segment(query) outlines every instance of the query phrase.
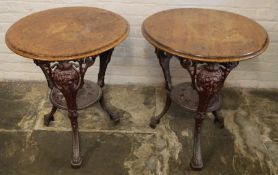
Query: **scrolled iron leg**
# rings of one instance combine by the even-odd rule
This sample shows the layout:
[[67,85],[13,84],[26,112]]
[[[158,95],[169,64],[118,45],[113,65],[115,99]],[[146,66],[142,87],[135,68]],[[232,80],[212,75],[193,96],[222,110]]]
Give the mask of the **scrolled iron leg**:
[[70,121],[71,121],[72,130],[73,134],[72,141],[72,148],[73,150],[71,164],[72,168],[80,168],[82,163],[82,159],[80,155],[80,143],[79,134],[77,116],[77,112],[75,111],[69,111],[68,113]]
[[[201,150],[201,129],[203,120],[206,115],[209,102],[222,88],[224,84],[224,82],[231,70],[235,68],[238,64],[238,62],[218,63],[208,63],[196,61],[189,60],[185,58],[179,58],[181,64],[184,68],[188,70],[192,80],[192,87],[198,92],[199,98],[199,102],[197,110],[197,114],[195,118],[194,140],[193,147],[193,156],[190,165],[192,169],[196,170],[200,170],[203,168],[203,164]],[[212,112],[216,117],[216,121],[221,120],[216,111]]]
[[191,160],[190,165],[193,170],[201,170],[203,167],[202,155],[201,150],[201,134],[202,124],[204,119],[206,115],[206,110],[207,110],[210,98],[210,95],[206,94],[199,94],[199,104],[197,114],[195,118],[194,138],[193,147],[193,156]]
[[71,122],[72,130],[73,134],[72,141],[72,155],[71,166],[76,169],[81,167],[82,161],[82,159],[80,155],[80,143],[78,125],[78,118],[76,104],[76,95],[73,91],[73,93],[67,94],[63,93],[66,99],[68,108],[68,116]]
[[171,104],[171,100],[168,94],[167,97],[165,105],[161,113],[157,116],[151,118],[149,126],[154,129],[156,128],[157,124],[161,123],[160,122],[160,119],[164,116],[167,111],[168,111]]
[[72,139],[72,155],[71,166],[76,169],[81,167],[82,161],[82,159],[80,155],[80,142],[78,126],[78,119],[76,101],[76,92],[71,90],[67,92],[62,92],[64,95],[67,103],[68,109],[68,116],[71,122],[72,130],[73,134]]
[[80,155],[80,143],[77,117],[78,119],[77,112],[77,106],[76,99],[77,93],[79,89],[81,86],[80,80],[82,75],[80,75],[78,71],[74,68],[72,63],[66,62],[60,62],[57,67],[54,71],[53,74],[53,78],[55,86],[59,89],[65,98],[67,104],[68,110],[68,116],[71,122],[72,130],[73,134],[72,147],[72,157],[71,164],[72,168],[80,168],[82,163],[82,159]]
[[223,117],[219,115],[218,111],[212,111],[212,113],[214,116],[214,122],[220,129],[224,128],[224,118]]
[[111,49],[99,55],[100,59],[100,63],[98,77],[98,84],[102,89],[105,85],[105,75],[107,67],[111,59],[112,54],[114,49]]
[[169,54],[157,48],[156,48],[155,52],[159,61],[160,65],[162,69],[165,81],[165,87],[167,91],[166,103],[161,113],[157,116],[155,116],[151,118],[149,126],[154,129],[156,128],[157,124],[159,124],[161,119],[166,113],[168,111],[171,104],[171,102],[170,93],[172,88],[172,84],[170,70],[170,61],[172,57],[173,56]]
[[[77,105],[76,98],[78,90],[82,88],[84,84],[84,77],[86,72],[89,67],[93,65],[95,61],[95,56],[73,61],[50,62],[44,61],[34,61],[36,65],[40,67],[45,75],[50,89],[56,88],[62,93],[65,98],[67,104],[68,116],[71,122],[72,130],[73,134],[72,147],[72,155],[71,166],[74,168],[80,168],[82,163],[82,159],[80,155],[80,143],[78,125]],[[49,114],[45,115],[44,119],[45,125],[49,125],[50,121],[54,120],[54,116],[53,116],[57,109],[54,105],[51,111]]]
[[121,119],[120,114],[119,116],[117,112],[114,112],[111,110],[109,108],[103,97],[101,97],[100,101],[99,101],[101,106],[105,112],[106,111],[109,115],[110,119],[116,124],[120,122],[120,117]]
[[201,113],[198,113],[195,119],[194,139],[193,146],[193,156],[191,160],[190,165],[193,170],[201,170],[203,168],[203,164],[201,150],[201,129],[204,117],[205,114]]
[[[107,67],[111,59],[112,54],[114,49],[111,49],[101,54],[100,55],[100,63],[98,77],[98,85],[103,89],[105,85],[105,75]],[[102,96],[99,102],[100,102],[101,106],[105,112],[106,111],[109,115],[111,120],[115,123],[121,122],[120,121],[120,117],[117,112],[113,112],[113,110],[110,110],[108,106],[106,101],[105,101],[103,96]]]
[[58,110],[56,109],[58,108],[53,105],[50,113],[49,113],[45,115],[44,116],[44,124],[45,126],[49,126],[50,122],[55,120],[54,117],[54,113]]
[[[206,115],[209,102],[222,88],[224,84],[224,82],[230,71],[238,65],[238,63],[225,63],[221,64],[217,63],[202,63],[200,67],[195,66],[194,70],[191,75],[193,79],[194,86],[198,93],[199,97],[199,103],[197,111],[197,115],[195,119],[194,139],[193,150],[193,156],[190,164],[193,170],[200,170],[203,168],[203,164],[201,150],[201,132],[202,122]],[[216,111],[213,113],[217,115]]]
[[[44,74],[46,78],[48,85],[49,88],[52,89],[53,89],[54,85],[53,78],[52,80],[52,75],[51,62],[43,61],[34,60],[34,63],[38,66],[40,67]],[[44,116],[44,124],[45,126],[49,126],[50,122],[53,121],[54,121],[54,113],[56,112],[57,108],[54,106],[52,106],[52,108],[50,112],[51,113],[49,113],[45,115]]]

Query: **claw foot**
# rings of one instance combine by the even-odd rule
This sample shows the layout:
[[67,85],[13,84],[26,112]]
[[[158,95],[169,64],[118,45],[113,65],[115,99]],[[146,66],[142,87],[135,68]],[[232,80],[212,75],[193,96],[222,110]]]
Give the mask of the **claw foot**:
[[160,120],[154,117],[152,117],[149,125],[152,129],[155,129],[156,127],[160,122]]
[[116,124],[120,122],[120,116],[116,114],[118,113],[116,113],[110,112],[110,114],[109,115],[111,120]]
[[53,121],[54,121],[54,116],[50,114],[46,114],[45,116],[44,114],[44,124],[45,126],[49,126],[50,122]]
[[224,118],[217,113],[219,112],[214,111],[212,112],[215,118],[214,119],[214,124],[215,124],[221,129],[225,128],[224,127]]

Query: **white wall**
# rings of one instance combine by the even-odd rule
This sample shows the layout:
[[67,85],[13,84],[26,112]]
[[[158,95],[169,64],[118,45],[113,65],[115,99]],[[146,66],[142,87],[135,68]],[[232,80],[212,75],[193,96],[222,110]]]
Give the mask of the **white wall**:
[[[31,60],[23,58],[14,54],[5,46],[4,37],[9,26],[22,17],[37,11],[56,7],[69,6],[92,6],[104,8],[119,13],[128,20],[131,26],[131,30],[129,38],[116,49],[111,62],[107,71],[106,82],[114,84],[160,84],[164,82],[161,69],[155,56],[153,47],[146,42],[141,33],[140,27],[144,19],[148,16],[156,12],[166,9],[180,7],[195,7],[221,9],[241,14],[251,18],[255,20],[266,28],[270,36],[271,42],[267,51],[258,58],[247,61],[241,62],[239,67],[231,73],[227,81],[226,85],[236,86],[268,88],[278,88],[278,0],[0,0],[0,80],[44,80],[44,77],[39,68],[35,66]],[[175,83],[188,80],[187,72],[180,67],[179,63],[176,60],[172,62],[172,76]],[[97,65],[90,69],[87,75],[88,79],[95,80],[97,73]]]

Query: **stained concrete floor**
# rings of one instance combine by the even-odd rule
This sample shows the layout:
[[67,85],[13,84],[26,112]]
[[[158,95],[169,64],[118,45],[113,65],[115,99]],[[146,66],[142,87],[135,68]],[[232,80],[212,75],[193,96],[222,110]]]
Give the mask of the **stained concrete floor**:
[[71,169],[69,164],[71,155],[71,139],[70,124],[65,111],[58,111],[55,116],[56,120],[47,127],[43,126],[43,115],[50,111],[51,106],[47,96],[48,90],[45,83],[31,82],[0,82],[0,175],[28,175],[32,174],[49,175],[73,175],[77,174],[104,175],[194,175],[261,175],[277,173],[278,161],[278,90],[265,90],[225,88],[223,92],[223,102],[221,113],[225,118],[225,129],[220,129],[214,125],[210,116],[205,120],[202,138],[204,166],[203,171],[195,172],[190,170],[189,163],[192,153],[192,141],[194,118],[194,113],[188,112],[173,103],[172,106],[155,131],[147,126],[150,118],[161,111],[165,100],[163,87],[115,86],[110,86],[105,89],[105,99],[115,106],[122,117],[120,123],[115,125],[101,108],[99,104],[79,112],[79,119],[81,136],[82,154],[84,160],[83,167],[77,170]]

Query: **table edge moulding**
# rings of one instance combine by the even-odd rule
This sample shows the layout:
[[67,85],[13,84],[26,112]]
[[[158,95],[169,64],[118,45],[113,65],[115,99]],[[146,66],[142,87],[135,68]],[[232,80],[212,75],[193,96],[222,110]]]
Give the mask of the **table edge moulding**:
[[[234,62],[246,60],[253,58],[259,55],[264,52],[267,48],[269,44],[269,38],[267,33],[263,27],[259,24],[252,20],[244,16],[239,15],[235,13],[223,11],[221,10],[205,9],[199,8],[180,8],[176,9],[171,9],[162,11],[154,14],[146,18],[143,23],[141,28],[143,36],[145,37],[145,39],[158,49],[162,50],[174,56],[181,57],[197,61],[214,62],[219,62],[217,63],[226,62]],[[208,56],[200,54],[195,54],[187,52],[183,52],[172,47],[166,43],[159,42],[152,37],[148,32],[146,28],[146,23],[156,16],[165,12],[169,12],[177,10],[184,10],[182,9],[190,10],[211,11],[211,12],[215,11],[216,12],[225,13],[231,15],[235,15],[245,21],[253,22],[256,26],[262,29],[262,31],[266,37],[264,41],[261,46],[262,47],[258,47],[258,49],[251,53],[247,53],[243,55],[233,56],[222,56],[212,55]],[[166,24],[162,24],[160,25],[164,25]],[[175,26],[173,26],[174,30]]]
[[[15,53],[24,57],[36,60],[47,61],[64,61],[75,60],[84,58],[98,55],[113,48],[122,42],[128,37],[129,31],[130,30],[129,25],[125,18],[113,12],[99,8],[91,7],[80,6],[76,7],[65,7],[55,8],[37,12],[24,17],[19,20],[9,28],[6,34],[5,40],[6,44],[10,50],[11,50]],[[32,22],[32,16],[36,21],[37,19],[35,18],[41,17],[41,16],[46,18],[47,19],[52,17],[48,15],[54,12],[56,13],[62,10],[64,11],[68,10],[72,10],[73,9],[84,9],[89,11],[92,10],[97,12],[98,13],[106,13],[112,15],[123,23],[122,25],[126,28],[123,28],[119,36],[113,40],[105,43],[103,43],[102,47],[94,48],[83,53],[69,55],[68,56],[66,52],[64,53],[66,54],[57,56],[36,53],[24,50],[21,48],[17,47],[15,43],[10,39],[12,34],[19,32],[23,31],[21,30],[23,29],[19,28],[20,24],[28,20]],[[18,43],[20,42],[16,40],[17,44],[25,44],[23,43]],[[15,27],[18,31],[12,31]],[[43,16],[45,14],[40,14],[42,13],[48,13],[47,15]],[[13,36],[13,40],[15,37],[19,37],[17,36]],[[43,45],[45,43],[39,43]],[[78,47],[82,47],[81,45]],[[59,32],[62,33],[63,31]],[[32,25],[31,22],[30,25]],[[18,36],[21,37],[23,36]],[[28,42],[30,41],[25,41]]]

